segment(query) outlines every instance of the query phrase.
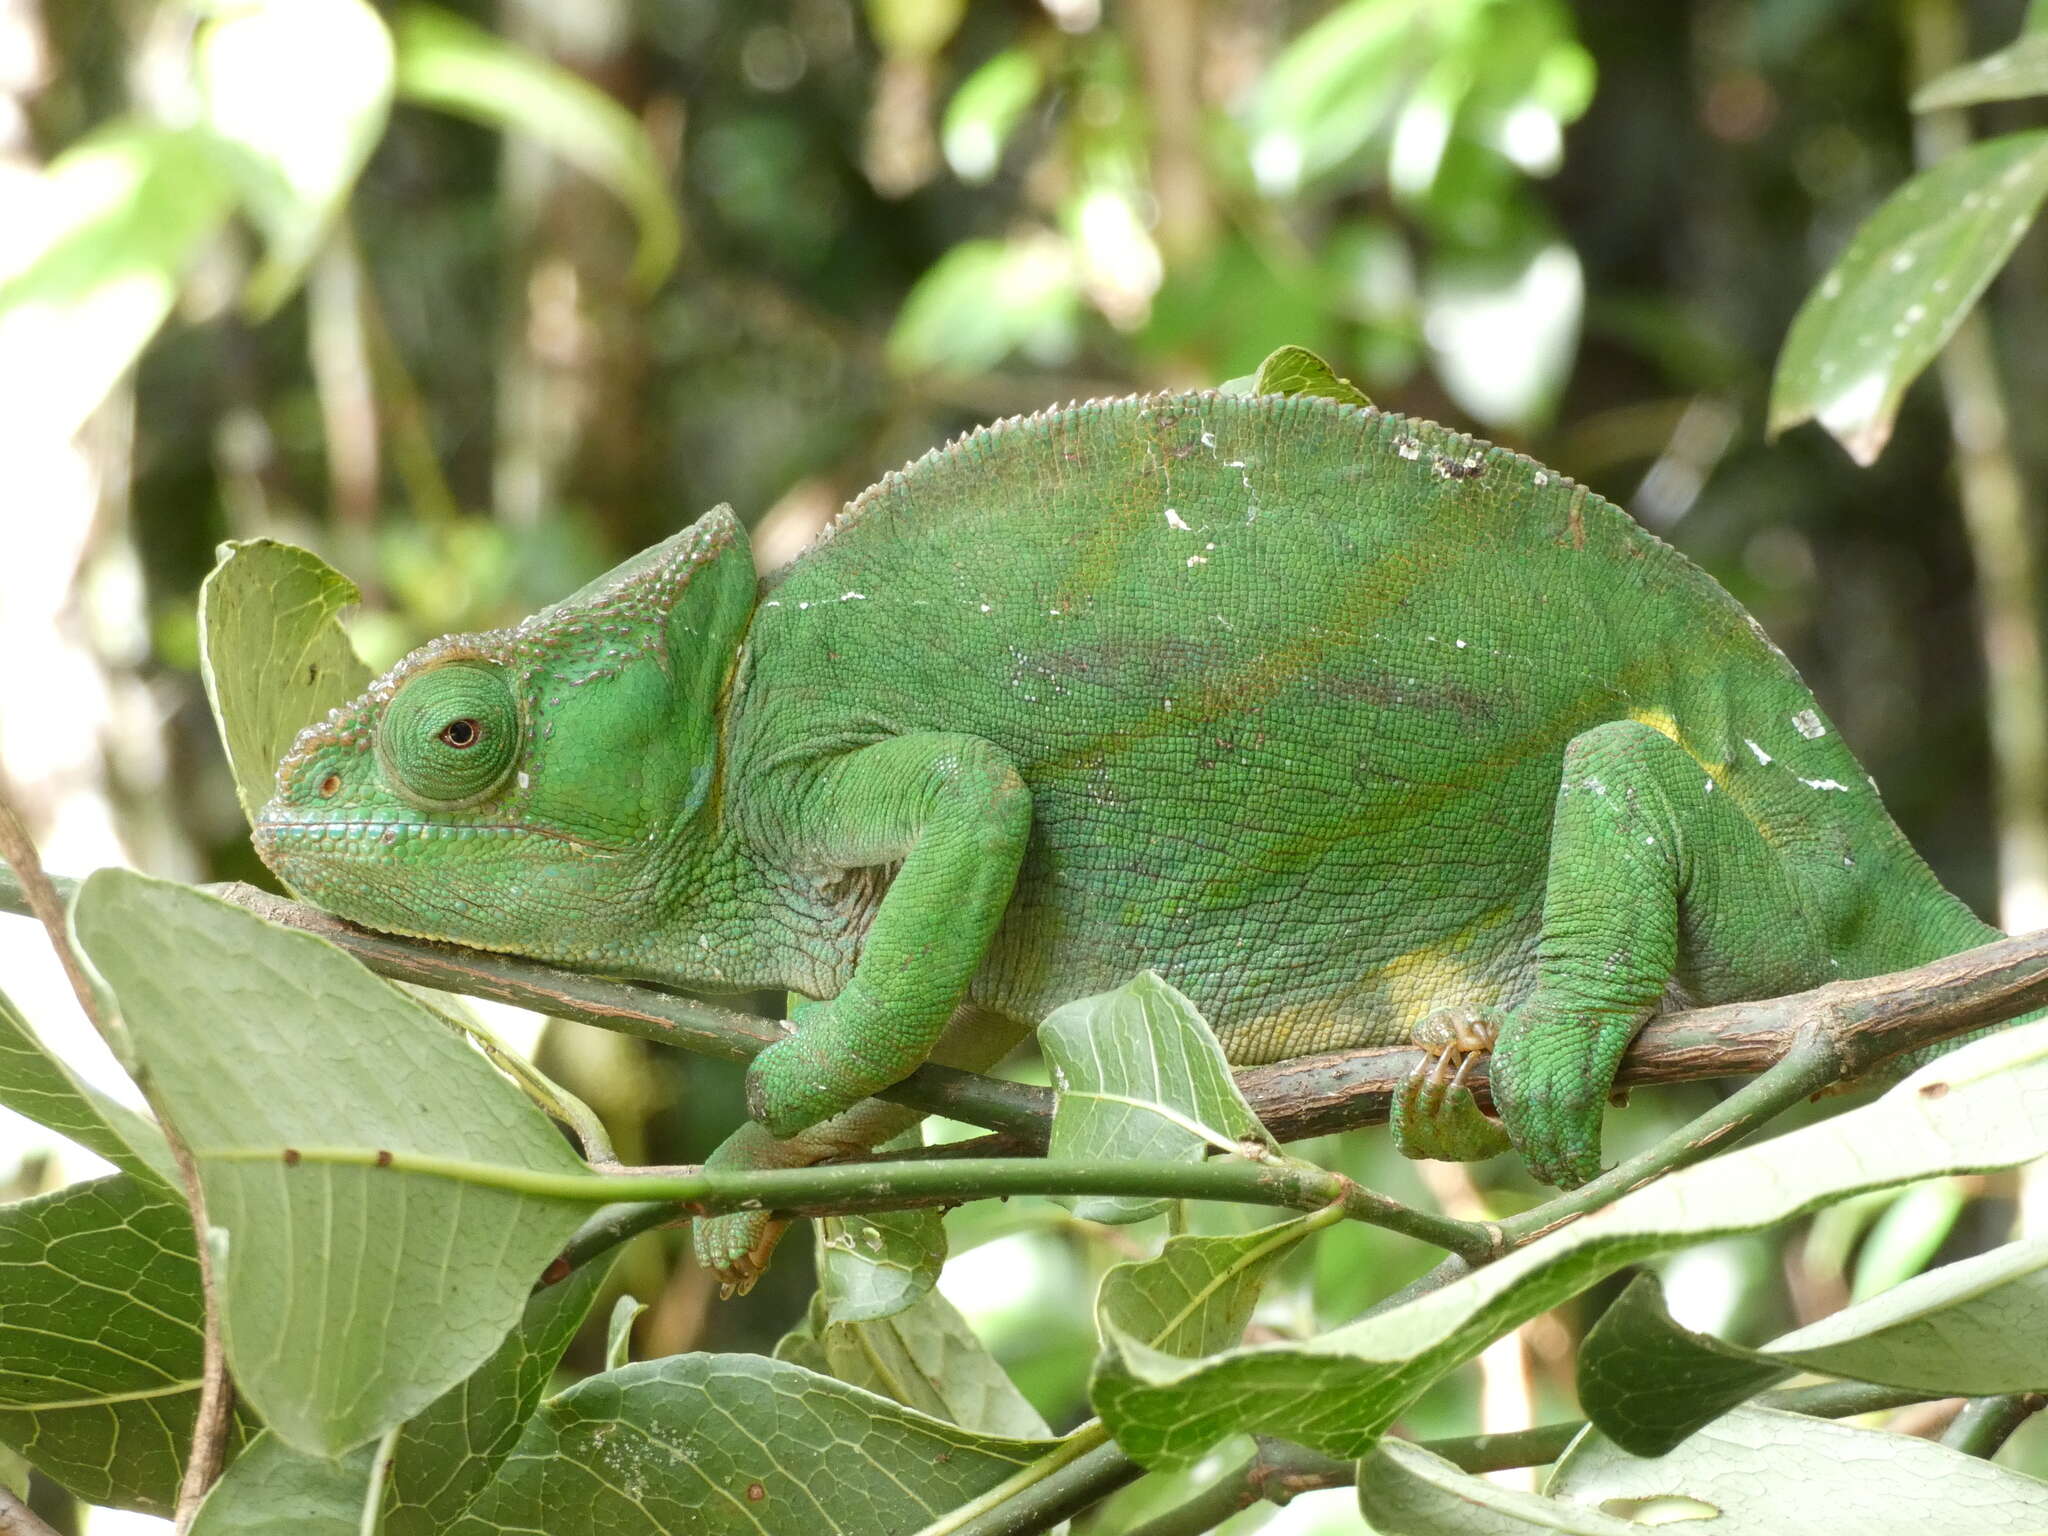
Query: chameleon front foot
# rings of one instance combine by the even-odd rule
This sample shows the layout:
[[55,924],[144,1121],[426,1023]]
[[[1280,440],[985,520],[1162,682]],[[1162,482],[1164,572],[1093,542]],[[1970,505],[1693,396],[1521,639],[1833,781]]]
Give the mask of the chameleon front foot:
[[1393,1095],[1390,1123],[1397,1147],[1408,1158],[1447,1161],[1479,1161],[1508,1150],[1510,1142],[1505,1129],[1482,1112],[1464,1080],[1474,1058],[1492,1048],[1498,1025],[1470,1008],[1446,1008],[1433,1011],[1414,1028],[1412,1039],[1426,1054]]

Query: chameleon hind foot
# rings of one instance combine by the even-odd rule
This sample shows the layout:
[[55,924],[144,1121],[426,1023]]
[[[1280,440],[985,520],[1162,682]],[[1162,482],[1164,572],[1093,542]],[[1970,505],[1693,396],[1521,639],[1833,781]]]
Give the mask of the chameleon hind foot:
[[1398,1149],[1408,1158],[1447,1161],[1479,1161],[1510,1149],[1506,1129],[1483,1113],[1464,1080],[1473,1060],[1492,1048],[1498,1027],[1492,1019],[1470,1008],[1442,1008],[1429,1014],[1413,1028],[1412,1039],[1425,1055],[1397,1089],[1392,1100],[1390,1124]]
[[739,1211],[694,1220],[692,1235],[693,1250],[698,1263],[719,1276],[721,1300],[747,1294],[765,1271],[769,1259],[789,1221],[764,1211]]

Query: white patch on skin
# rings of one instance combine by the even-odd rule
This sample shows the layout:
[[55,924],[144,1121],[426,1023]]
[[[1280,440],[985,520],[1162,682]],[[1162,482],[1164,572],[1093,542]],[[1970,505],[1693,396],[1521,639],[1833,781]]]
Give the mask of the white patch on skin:
[[984,603],[979,605],[981,613],[987,613],[991,612],[991,605]]
[[1456,648],[1462,649],[1467,647],[1468,642],[1463,639],[1457,639],[1453,642]]
[[1848,786],[1832,779],[1811,779],[1801,778],[1800,783],[1814,790],[1848,792]]
[[782,606],[781,600],[770,600],[762,604],[763,607],[777,607]]
[[520,790],[527,790],[531,784],[528,772],[523,769],[517,772],[516,779],[517,785]]
[[1768,765],[1774,760],[1758,743],[1750,739],[1745,739],[1745,743],[1761,765]]
[[1805,710],[1791,716],[1791,722],[1800,735],[1808,739],[1818,739],[1826,734],[1826,729],[1814,710]]
[[844,602],[854,600],[865,600],[866,594],[855,591],[844,592],[838,601]]
[[1704,780],[1703,793],[1709,795],[1714,792],[1715,785],[1713,779],[1710,777]]
[[1202,555],[1189,556],[1186,563],[1189,568],[1209,563],[1207,557]]
[[1607,787],[1599,778],[1589,777],[1582,781],[1582,787],[1597,795],[1604,796],[1607,792]]
[[1169,507],[1164,510],[1164,518],[1168,525],[1178,531],[1191,531],[1190,526],[1181,516],[1176,509]]

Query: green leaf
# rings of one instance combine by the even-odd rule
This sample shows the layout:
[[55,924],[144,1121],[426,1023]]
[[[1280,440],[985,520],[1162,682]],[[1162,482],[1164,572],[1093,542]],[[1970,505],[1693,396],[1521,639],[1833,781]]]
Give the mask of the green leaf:
[[817,1223],[819,1286],[831,1319],[839,1324],[878,1320],[905,1310],[933,1288],[945,1261],[946,1239],[942,1217],[936,1210],[911,1210],[870,1215],[823,1218]]
[[1098,1325],[1106,1335],[1112,1329],[1168,1354],[1186,1357],[1206,1355],[1238,1343],[1268,1273],[1307,1235],[1331,1223],[1320,1215],[1297,1218],[1247,1233],[1222,1236],[1185,1235],[1169,1238],[1158,1257],[1114,1266],[1104,1275],[1096,1303]]
[[[576,1269],[564,1282],[539,1292],[528,1302],[519,1324],[481,1368],[397,1431],[384,1477],[381,1536],[438,1536],[464,1511],[497,1471],[539,1403],[559,1358],[587,1314],[611,1266],[601,1262]],[[264,1536],[287,1527],[297,1536],[358,1536],[371,1499],[376,1445],[365,1445],[339,1459],[306,1455],[267,1431],[258,1436],[209,1493],[195,1521],[193,1536]]]
[[691,1354],[638,1364],[584,1380],[543,1405],[493,1484],[449,1536],[545,1531],[551,1536],[605,1536],[659,1530],[702,1536],[906,1536],[1051,1450],[1052,1441],[981,1436],[785,1362],[747,1355]]
[[867,1390],[915,1410],[980,1433],[1023,1438],[1046,1438],[1052,1432],[953,1305],[934,1290],[904,1310],[876,1321],[845,1323],[830,1320],[821,1294],[814,1296],[804,1321],[778,1344],[774,1356]]
[[1005,240],[967,240],[954,245],[918,278],[903,302],[885,346],[890,364],[899,373],[930,371],[958,374],[987,373],[1018,350],[1038,361],[1056,361],[1073,351],[1080,297],[1078,269],[1071,248],[1057,236],[1042,231]]
[[1853,1531],[1859,1536],[1987,1536],[1996,1532],[2038,1532],[2048,1525],[2048,1484],[1920,1439],[1746,1405],[1718,1420],[1663,1457],[1640,1460],[1595,1433],[1582,1436],[1559,1463],[1547,1485],[1550,1496],[1581,1508],[1635,1516],[1639,1526],[1660,1509],[1682,1512],[1701,1522],[1693,1528],[1719,1536],[1809,1536],[1816,1531]]
[[646,1305],[627,1292],[616,1299],[608,1322],[605,1361],[606,1369],[618,1369],[630,1363],[632,1328],[638,1317],[647,1310]]
[[1035,53],[1026,47],[1012,47],[996,54],[971,73],[954,92],[943,114],[940,143],[948,164],[962,180],[982,184],[993,178],[1008,140],[1044,87],[1044,71]]
[[2048,94],[2048,34],[2030,31],[2005,48],[1945,72],[1924,84],[1913,96],[1910,104],[1915,112],[1926,112],[1990,101],[2007,100]]
[[966,13],[967,0],[865,0],[870,28],[883,51],[896,57],[927,58],[937,53],[957,30]]
[[0,1104],[66,1137],[140,1179],[172,1190],[178,1186],[178,1175],[165,1140],[154,1123],[79,1080],[62,1061],[44,1047],[10,999],[0,993]]
[[433,1015],[324,941],[278,928],[189,888],[105,869],[84,882],[73,915],[78,939],[116,995],[147,1072],[199,1163],[211,1221],[227,1235],[221,1275],[224,1337],[238,1388],[272,1430],[303,1451],[338,1456],[421,1409],[487,1360],[516,1320],[531,1283],[580,1220],[581,1206],[384,1168],[291,1163],[287,1149],[325,1146],[400,1151],[545,1172],[587,1172],[538,1109]]
[[[1674,1173],[1433,1293],[1306,1341],[1246,1347],[1193,1361],[1167,1355],[1110,1329],[1090,1389],[1094,1405],[1124,1450],[1149,1466],[1184,1467],[1225,1434],[1274,1432],[1336,1456],[1364,1456],[1390,1421],[1433,1383],[1498,1337],[1628,1264],[1710,1238],[1767,1227],[1856,1192],[1943,1174],[2013,1166],[2048,1152],[2048,1025],[2035,1023],[1978,1040],[1924,1068],[1869,1106]],[[1317,1404],[1312,1419],[1299,1411],[1304,1400]]]
[[403,98],[474,120],[502,132],[525,134],[614,193],[637,220],[639,239],[632,278],[643,289],[652,289],[672,268],[682,245],[682,229],[665,172],[641,123],[624,107],[583,78],[435,6],[412,5],[400,12],[396,20],[397,90]]
[[1304,347],[1289,345],[1275,350],[1260,364],[1250,392],[1255,395],[1310,395],[1370,409],[1371,400],[1349,380],[1338,376],[1323,358]]
[[1434,49],[1421,0],[1348,0],[1298,35],[1265,70],[1248,125],[1252,172],[1262,191],[1281,197],[1316,177],[1343,165],[1391,120],[1412,78],[1426,66]]
[[2048,131],[2037,130],[1988,140],[1947,159],[1903,184],[1861,227],[1842,256],[1803,303],[1781,352],[1772,386],[1768,428],[1772,435],[1814,418],[1862,465],[1873,463],[1887,443],[1904,390],[1943,346],[2024,235],[2048,189]]
[[217,564],[202,584],[199,606],[201,672],[217,726],[231,765],[243,810],[252,823],[273,792],[277,764],[301,729],[360,694],[371,679],[339,621],[339,614],[361,599],[357,587],[309,551],[267,539],[224,543]]
[[27,439],[67,440],[106,398],[169,314],[183,275],[201,248],[221,227],[229,212],[232,190],[204,133],[119,122],[97,131],[60,155],[24,190],[11,191],[8,213],[0,223],[0,398],[8,401],[6,432]]
[[[1201,1161],[1213,1147],[1252,1143],[1270,1146],[1270,1138],[1242,1097],[1216,1039],[1191,1001],[1149,970],[1118,989],[1065,1004],[1042,1021],[1038,1037],[1058,1091],[1048,1156],[1106,1162],[1143,1159]],[[1130,1223],[1163,1210],[1165,1200],[1087,1196],[1072,1203],[1077,1216],[1100,1221]]]
[[[0,1438],[69,1491],[89,1502],[162,1515],[171,1514],[197,1405],[202,1365],[202,1307],[191,1225],[185,1204],[153,1177],[119,1173],[69,1186],[44,1196],[0,1208]],[[238,1422],[231,1452],[253,1427]]]
[[1645,1525],[1590,1509],[1582,1509],[1466,1473],[1452,1463],[1415,1444],[1385,1439],[1360,1465],[1357,1484],[1360,1507],[1372,1530],[1382,1536],[1524,1536],[1533,1531],[1557,1531],[1572,1536],[1641,1536]]
[[290,295],[332,226],[386,124],[394,85],[392,40],[377,12],[363,0],[244,0],[203,24],[195,44],[195,64],[206,122],[223,147],[223,160],[240,185],[245,207],[266,238],[267,253],[244,294],[252,315],[267,316]]
[[2017,1242],[1916,1276],[1877,1296],[1751,1350],[1683,1329],[1668,1316],[1655,1279],[1639,1277],[1589,1332],[1579,1354],[1579,1396],[1596,1427],[1633,1455],[1660,1455],[1746,1397],[1799,1370],[1945,1395],[1979,1396],[2048,1388],[2048,1341],[2034,1323],[2048,1305],[2048,1240]]
[[1921,1271],[1940,1249],[1968,1204],[1961,1181],[1943,1178],[1903,1189],[1881,1212],[1856,1255],[1850,1299],[1860,1301],[1889,1290]]

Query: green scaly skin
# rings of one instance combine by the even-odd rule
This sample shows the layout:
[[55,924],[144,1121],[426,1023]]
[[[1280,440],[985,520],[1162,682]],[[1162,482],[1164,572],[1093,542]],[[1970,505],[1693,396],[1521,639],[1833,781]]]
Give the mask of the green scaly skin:
[[[801,1164],[875,1144],[909,1117],[864,1099],[929,1058],[986,1066],[1052,1008],[1155,967],[1200,1005],[1239,1064],[1403,1039],[1441,1009],[1499,1025],[1492,1081],[1509,1136],[1538,1178],[1571,1185],[1599,1171],[1601,1110],[1626,1042],[1658,1008],[1766,996],[1918,963],[1995,937],[1931,876],[1792,667],[1724,590],[1609,504],[1530,460],[1428,424],[1319,399],[1201,394],[1094,403],[982,429],[871,488],[804,556],[757,584],[742,529],[725,508],[516,629],[435,641],[297,742],[258,829],[258,850],[298,890],[363,924],[695,988],[783,987],[817,999],[749,1072],[751,1126],[718,1154],[727,1165]],[[1471,1156],[1499,1143],[1459,1090],[1404,1106],[1407,1150]],[[766,1258],[766,1218],[742,1213],[701,1225],[700,1253],[741,1282]]]

